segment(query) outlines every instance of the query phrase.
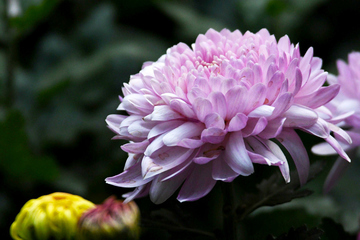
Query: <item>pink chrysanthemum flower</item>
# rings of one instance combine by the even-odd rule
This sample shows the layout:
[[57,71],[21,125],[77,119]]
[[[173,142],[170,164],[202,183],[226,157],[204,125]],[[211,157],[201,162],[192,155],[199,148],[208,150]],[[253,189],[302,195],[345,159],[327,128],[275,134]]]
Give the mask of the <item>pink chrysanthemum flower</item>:
[[[337,77],[333,75],[329,75],[327,80],[330,86],[336,85],[340,85],[341,87],[338,95],[325,106],[331,111],[327,114],[330,122],[337,124],[337,127],[346,127],[346,133],[352,137],[352,143],[347,142],[342,135],[335,133],[335,137],[339,142],[343,148],[351,157],[355,157],[357,148],[360,144],[360,52],[353,52],[348,55],[348,64],[341,60],[336,61],[339,74]],[[326,180],[324,187],[324,191],[327,192],[331,189],[339,178],[345,171],[349,164],[349,163],[340,158],[335,163]],[[327,143],[321,143],[312,148],[313,152],[320,155],[328,155],[336,153]]]
[[231,181],[239,175],[248,176],[254,172],[253,163],[279,167],[286,182],[290,181],[288,161],[276,141],[286,148],[292,157],[298,171],[301,183],[306,183],[309,167],[309,161],[307,153],[295,129],[299,129],[324,139],[331,144],[342,157],[349,159],[336,140],[330,134],[330,130],[339,131],[350,142],[349,137],[340,130],[331,128],[318,111],[325,111],[324,105],[337,95],[339,88],[338,84],[322,88],[328,74],[321,69],[322,60],[313,56],[313,49],[309,48],[304,57],[300,56],[299,46],[292,45],[287,35],[277,41],[265,28],[256,33],[247,32],[243,35],[239,30],[232,32],[224,28],[220,33],[210,28],[205,35],[199,35],[191,48],[182,42],[172,47],[155,62],[146,62],[139,74],[131,76],[129,84],[124,83],[123,92],[124,96],[118,110],[125,110],[129,115],[109,115],[106,120],[110,129],[117,133],[116,139],[125,139],[131,142],[122,146],[123,150],[129,153],[123,173],[106,179],[107,184],[128,188],[136,187],[133,192],[124,195],[127,201],[149,194],[152,201],[160,204],[167,199],[181,186],[177,199],[181,201],[193,201],[205,196],[214,186],[217,180]]

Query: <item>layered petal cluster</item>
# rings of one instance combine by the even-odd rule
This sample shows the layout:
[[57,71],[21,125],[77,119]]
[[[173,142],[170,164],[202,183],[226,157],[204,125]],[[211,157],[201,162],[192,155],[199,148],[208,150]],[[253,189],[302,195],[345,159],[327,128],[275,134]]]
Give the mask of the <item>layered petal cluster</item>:
[[42,196],[36,199],[32,199],[25,203],[15,220],[10,227],[10,235],[15,240],[40,240],[59,239],[70,240],[75,239],[77,232],[77,224],[79,219],[83,213],[95,207],[95,204],[79,196],[61,192],[56,192],[51,194]]
[[[344,131],[352,138],[352,143],[345,140],[342,134],[334,134],[336,138],[341,145],[343,149],[349,153],[349,155],[355,156],[357,147],[360,146],[360,52],[353,52],[348,55],[348,64],[341,60],[337,61],[338,76],[329,74],[327,81],[330,86],[337,85],[341,86],[339,93],[334,99],[329,102],[326,106],[330,111],[328,114],[331,123],[336,124],[336,127],[343,127],[349,130]],[[340,158],[338,158],[326,180],[324,188],[325,192],[328,192],[333,186],[349,165],[349,163]],[[321,143],[312,148],[313,152],[320,155],[328,155],[336,153],[327,143]]]
[[309,162],[307,153],[295,129],[301,130],[324,139],[344,158],[349,159],[339,144],[329,133],[334,130],[350,143],[350,138],[342,129],[336,128],[323,117],[329,110],[323,106],[336,96],[339,90],[339,85],[323,86],[328,74],[321,69],[322,59],[313,56],[313,49],[309,48],[302,58],[298,44],[294,46],[286,35],[277,41],[265,28],[256,33],[224,30],[218,32],[210,28],[204,35],[200,33],[192,47],[180,42],[171,48],[155,62],[146,62],[138,74],[131,76],[129,83],[125,83],[118,110],[125,110],[128,115],[109,115],[106,120],[109,128],[117,134],[115,139],[125,139],[131,142],[121,146],[129,155],[122,173],[106,179],[107,183],[117,186],[136,189],[125,195],[127,201],[149,194],[152,201],[156,203],[162,203],[180,188],[177,200],[182,201],[193,201],[205,196],[214,186],[217,180],[231,181],[238,176],[248,176],[254,172],[254,163],[279,167],[286,182],[290,181],[288,161],[279,145],[286,148],[295,163],[302,184],[307,181]]

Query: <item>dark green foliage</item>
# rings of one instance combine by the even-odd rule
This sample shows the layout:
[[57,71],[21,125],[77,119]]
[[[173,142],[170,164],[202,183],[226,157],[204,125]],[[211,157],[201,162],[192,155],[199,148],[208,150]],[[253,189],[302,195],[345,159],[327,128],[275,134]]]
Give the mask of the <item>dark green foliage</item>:
[[[262,1],[244,0],[239,1],[229,0],[222,1],[194,0],[125,1],[109,0],[105,1],[89,0],[21,0],[22,15],[9,19],[8,26],[3,13],[5,0],[0,2],[0,134],[0,229],[7,234],[11,223],[23,204],[31,198],[57,191],[63,191],[78,194],[98,204],[113,193],[119,197],[130,190],[105,185],[104,178],[121,173],[127,155],[118,147],[125,142],[110,140],[114,133],[107,129],[104,121],[107,115],[116,113],[123,84],[129,80],[130,75],[138,73],[144,61],[156,61],[168,48],[179,42],[193,43],[197,35],[205,32],[209,27],[219,30],[224,27],[235,30],[256,32],[265,27],[278,39],[287,33],[293,43],[300,42],[302,54],[312,45],[316,54],[323,59],[325,69],[336,75],[335,62],[337,58],[346,58],[347,53],[353,50],[360,51],[360,33],[356,24],[359,11],[359,3],[355,1],[319,0],[305,1],[267,0]],[[253,176],[236,178],[239,228],[242,239],[264,239],[271,234],[271,239],[315,239],[323,233],[320,239],[352,239],[358,227],[356,212],[360,212],[358,171],[360,167],[356,158],[341,187],[335,188],[330,198],[320,195],[327,169],[304,189],[299,186],[296,174],[291,174],[292,181],[288,184],[277,174],[271,175],[270,167],[264,167],[264,176],[256,172]],[[144,219],[143,239],[221,239],[222,219],[222,194],[216,187],[208,196],[195,202],[178,204],[173,198],[156,209],[147,197],[137,200]],[[6,99],[6,64],[9,52],[13,54],[13,99]],[[306,202],[307,197],[313,192],[314,199],[327,198],[330,202],[329,207],[322,206],[322,202]],[[305,133],[301,135],[309,152],[314,139]],[[322,168],[321,164],[312,167],[312,176],[316,176]],[[326,219],[321,223],[324,216],[336,219],[339,223]],[[318,211],[309,211],[308,205],[314,206]],[[334,157],[325,160],[331,164]],[[317,160],[311,155],[311,163]],[[14,46],[14,51],[9,51],[10,46]]]
[[2,173],[7,177],[18,183],[29,181],[38,181],[49,182],[55,180],[58,175],[59,175],[57,163],[50,156],[36,154],[29,144],[29,140],[26,131],[24,118],[20,112],[15,110],[12,110],[6,114],[5,119],[0,124],[0,168]]
[[[323,231],[321,229],[317,228],[308,229],[305,225],[295,229],[293,228],[290,229],[288,233],[283,234],[278,237],[273,237],[269,236],[266,240],[320,240],[322,235],[323,235]],[[341,239],[343,238],[338,238]]]

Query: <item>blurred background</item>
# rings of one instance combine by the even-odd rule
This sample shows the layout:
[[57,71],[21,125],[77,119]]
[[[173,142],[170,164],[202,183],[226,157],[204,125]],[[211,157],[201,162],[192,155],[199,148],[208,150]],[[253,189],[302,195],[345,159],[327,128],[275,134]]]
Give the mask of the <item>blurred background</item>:
[[[278,39],[287,33],[293,43],[300,43],[300,50],[303,55],[310,46],[314,47],[314,55],[323,59],[323,69],[337,75],[336,59],[347,60],[347,54],[352,51],[360,51],[360,30],[359,26],[360,0],[311,0],[307,1],[289,0],[173,0],[137,0],[127,1],[103,0],[1,0],[0,5],[0,212],[0,228],[3,236],[8,236],[9,228],[23,204],[30,199],[59,190],[79,195],[95,203],[100,203],[111,195],[120,196],[129,191],[104,184],[104,178],[121,173],[127,155],[118,147],[125,142],[111,140],[114,134],[105,126],[105,117],[116,112],[123,83],[128,81],[131,74],[137,74],[145,61],[155,61],[170,47],[180,42],[190,44],[194,42],[197,35],[211,28],[258,32],[262,28],[266,28]],[[262,208],[242,224],[244,237],[251,239],[264,239],[269,234],[277,235],[304,224],[310,227],[320,226],[322,217],[330,217],[353,235],[359,228],[360,202],[360,163],[356,158],[346,175],[329,195],[323,197],[321,190],[324,179],[336,157],[330,157],[325,171],[307,186],[315,192],[312,196],[273,208]],[[137,200],[144,218],[179,215],[195,228],[215,231],[221,221],[219,217],[221,193],[217,186],[208,196],[194,203],[178,203],[174,197],[162,205],[154,205],[148,197]],[[144,230],[143,239],[183,239],[180,235],[151,229]],[[262,174],[267,175],[266,170],[259,169],[252,177],[237,180],[241,186],[249,184],[248,189],[255,188]],[[308,148],[318,140],[303,134]],[[311,156],[313,161],[320,157]]]

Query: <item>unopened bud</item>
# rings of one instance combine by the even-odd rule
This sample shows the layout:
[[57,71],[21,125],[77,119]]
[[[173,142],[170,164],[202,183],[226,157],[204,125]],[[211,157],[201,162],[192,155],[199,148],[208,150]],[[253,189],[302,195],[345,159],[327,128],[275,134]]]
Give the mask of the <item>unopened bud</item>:
[[42,240],[57,239],[72,240],[76,236],[77,224],[79,219],[83,212],[96,205],[91,202],[86,200],[79,196],[66,193],[58,192],[42,196],[36,199],[29,200],[22,208],[20,212],[16,217],[15,221],[11,224],[10,233],[11,237],[16,240]]
[[135,240],[139,239],[140,231],[139,223],[140,219],[140,212],[135,202],[131,201],[128,203],[124,203],[120,200],[116,200],[115,197],[109,197],[103,204],[99,205],[83,214],[79,221],[79,235],[77,239],[82,240],[105,240],[120,239]]

